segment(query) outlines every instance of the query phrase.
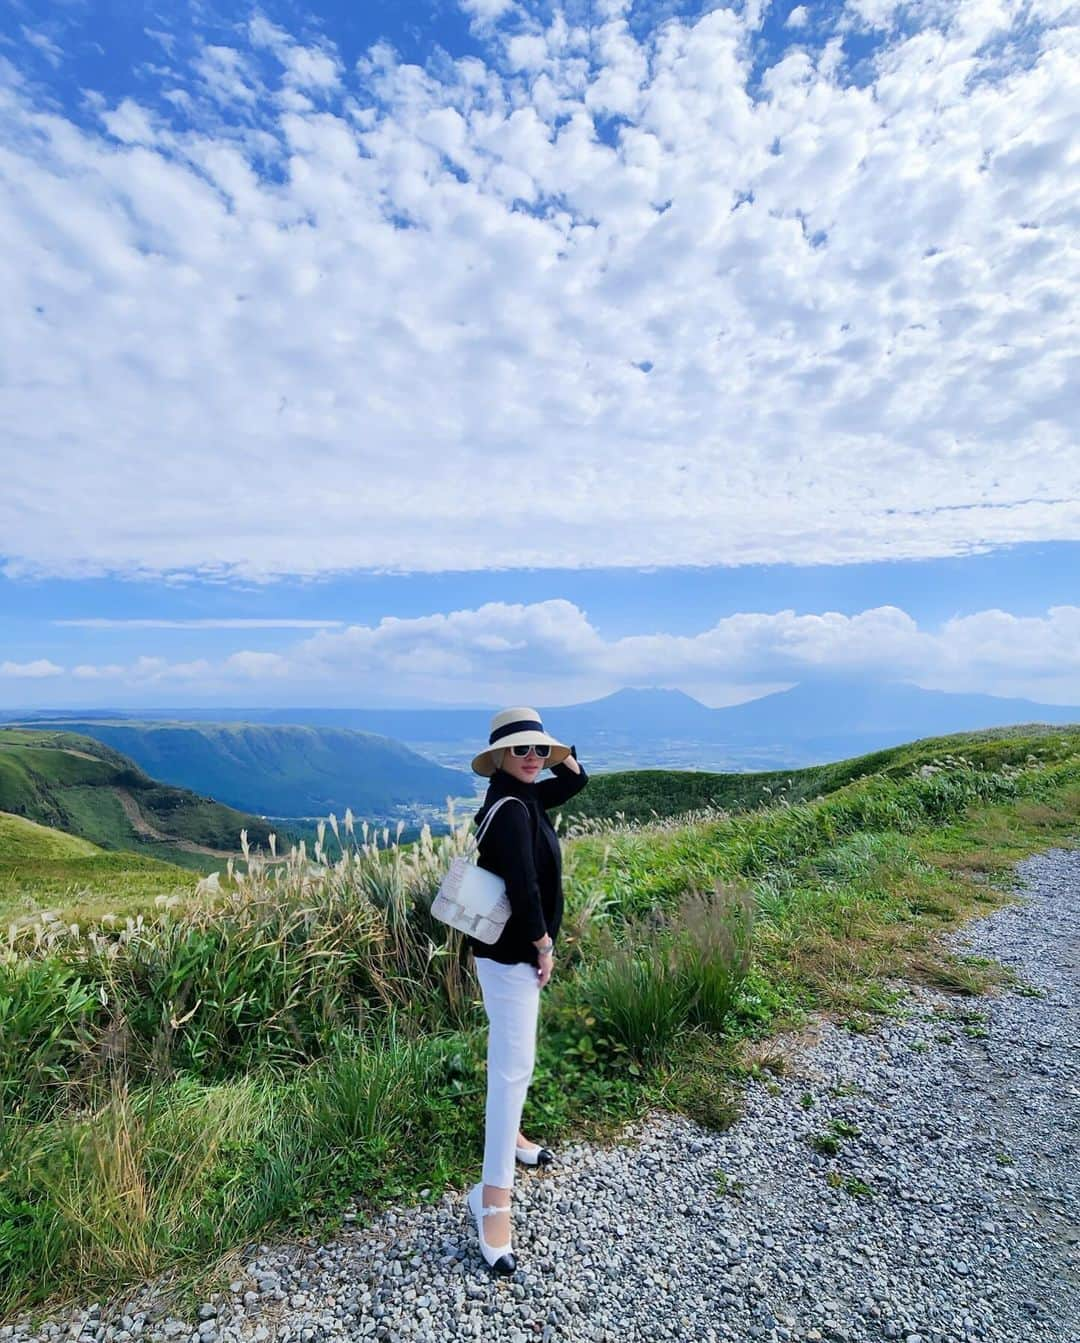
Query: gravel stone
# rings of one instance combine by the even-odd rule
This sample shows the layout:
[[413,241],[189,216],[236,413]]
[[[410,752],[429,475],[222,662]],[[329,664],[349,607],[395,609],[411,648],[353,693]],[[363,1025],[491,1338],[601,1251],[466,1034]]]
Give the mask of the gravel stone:
[[[3,1343],[49,1343],[63,1335],[89,1343],[191,1339],[196,1343],[447,1343],[461,1339],[588,1343],[657,1343],[658,1338],[710,1343],[879,1343],[1080,1343],[1080,851],[1053,850],[1018,867],[1023,899],[946,937],[960,953],[993,957],[1016,970],[1021,983],[989,997],[969,998],[896,983],[906,994],[899,1016],[858,1034],[823,1021],[777,1043],[788,1061],[782,1076],[746,1084],[742,1117],[724,1134],[658,1111],[626,1129],[616,1145],[566,1144],[555,1167],[518,1174],[513,1201],[518,1271],[510,1280],[495,1278],[484,1264],[462,1193],[447,1193],[434,1205],[389,1209],[369,1228],[350,1226],[335,1241],[249,1246],[243,1270],[219,1301],[201,1306],[197,1321],[176,1320],[156,1304],[153,1283],[105,1310],[98,1304],[31,1326],[26,1318],[0,1328]],[[815,1152],[810,1139],[844,1123],[836,1153]]]

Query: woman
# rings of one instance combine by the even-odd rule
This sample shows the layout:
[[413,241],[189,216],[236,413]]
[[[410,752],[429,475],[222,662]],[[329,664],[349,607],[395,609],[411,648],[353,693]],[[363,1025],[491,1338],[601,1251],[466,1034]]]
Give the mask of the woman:
[[[469,1190],[468,1203],[477,1224],[481,1249],[487,1263],[500,1273],[513,1273],[517,1265],[512,1251],[510,1209],[515,1159],[526,1165],[545,1165],[554,1159],[550,1151],[528,1141],[518,1128],[534,1066],[540,990],[550,981],[555,945],[563,913],[560,842],[546,812],[580,792],[588,780],[574,750],[547,734],[536,710],[520,707],[503,710],[493,717],[488,745],[472,762],[473,771],[491,779],[484,801],[475,818],[478,824],[499,799],[509,798],[494,815],[479,845],[478,864],[504,878],[512,913],[503,932],[493,945],[466,938],[473,955],[489,1024],[483,1179]],[[536,782],[546,765],[556,777]]]

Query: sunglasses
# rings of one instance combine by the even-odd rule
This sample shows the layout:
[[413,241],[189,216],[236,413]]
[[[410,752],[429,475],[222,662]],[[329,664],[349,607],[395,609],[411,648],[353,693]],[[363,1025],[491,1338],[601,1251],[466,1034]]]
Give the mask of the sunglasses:
[[545,743],[537,745],[533,744],[516,744],[509,748],[513,756],[519,758],[523,758],[527,757],[530,751],[534,752],[539,759],[547,759],[550,753],[550,745]]

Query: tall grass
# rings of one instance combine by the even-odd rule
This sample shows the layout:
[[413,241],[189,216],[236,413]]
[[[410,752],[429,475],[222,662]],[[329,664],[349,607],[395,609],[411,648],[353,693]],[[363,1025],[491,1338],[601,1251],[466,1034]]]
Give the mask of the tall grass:
[[688,1020],[719,1034],[727,1027],[736,1005],[738,992],[750,967],[754,912],[753,899],[744,888],[719,884],[710,891],[694,893],[680,905],[673,927],[672,950],[678,974],[686,985],[689,993]]
[[351,1032],[336,1037],[329,1053],[311,1073],[305,1099],[309,1104],[318,1141],[330,1149],[360,1155],[374,1165],[408,1134],[410,1116],[414,1114],[419,1099],[429,1094],[438,1062],[429,1040],[402,1039],[393,1028],[359,1043]]
[[[203,905],[86,930],[47,918],[12,927],[0,946],[0,1100],[41,1116],[80,1100],[103,1060],[133,1084],[183,1073],[219,1082],[257,1066],[292,1067],[324,1056],[338,1032],[374,1026],[398,1009],[408,1030],[457,1029],[468,1019],[474,995],[461,937],[431,917],[431,900],[451,858],[469,847],[469,826],[457,825],[436,840],[426,828],[417,843],[404,847],[390,833],[356,829],[349,815],[320,828],[312,856],[299,844],[282,861],[252,852],[243,836],[246,863],[230,867],[223,883],[208,882]],[[943,823],[978,801],[1038,798],[1079,778],[1075,758],[1043,768],[1037,760],[986,771],[959,757],[925,763],[902,779],[866,778],[818,801],[732,817],[722,813],[681,827],[672,822],[571,838],[567,842],[568,954],[588,954],[591,929],[627,930],[658,911],[675,911],[691,892],[711,889],[715,883],[753,883],[761,918],[781,921],[796,889],[791,876],[800,863],[828,851],[835,867],[847,839],[885,832],[900,836]],[[621,952],[606,975],[638,980],[638,994],[670,993],[632,954]]]
[[106,1058],[134,1084],[179,1072],[219,1081],[265,1063],[287,1066],[323,1056],[338,1033],[363,1027],[399,1008],[426,1027],[456,1028],[468,1015],[470,994],[461,936],[431,917],[431,900],[450,859],[469,845],[467,824],[433,840],[429,829],[407,850],[386,832],[356,837],[348,817],[336,858],[329,855],[322,826],[312,858],[301,843],[281,862],[251,852],[244,836],[245,870],[230,868],[225,883],[204,881],[205,903],[148,921],[141,916],[87,930],[46,917],[10,928],[0,948],[0,1097],[43,1113],[71,1101]]

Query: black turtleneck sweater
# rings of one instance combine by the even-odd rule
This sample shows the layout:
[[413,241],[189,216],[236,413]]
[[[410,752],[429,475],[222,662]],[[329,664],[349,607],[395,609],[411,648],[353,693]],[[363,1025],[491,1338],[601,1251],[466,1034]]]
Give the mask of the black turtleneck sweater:
[[499,939],[491,945],[466,935],[466,941],[476,957],[487,957],[505,964],[524,962],[539,966],[539,957],[534,942],[548,934],[556,941],[563,914],[560,842],[547,813],[581,791],[588,780],[584,767],[577,774],[563,763],[553,767],[552,776],[533,783],[522,782],[501,769],[496,769],[475,820],[478,826],[491,806],[503,796],[519,797],[526,805],[509,802],[500,808],[485,833],[478,852],[478,865],[504,878],[512,913]]

